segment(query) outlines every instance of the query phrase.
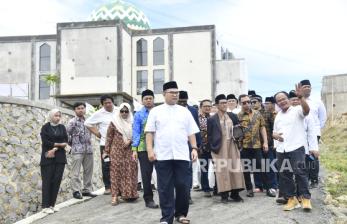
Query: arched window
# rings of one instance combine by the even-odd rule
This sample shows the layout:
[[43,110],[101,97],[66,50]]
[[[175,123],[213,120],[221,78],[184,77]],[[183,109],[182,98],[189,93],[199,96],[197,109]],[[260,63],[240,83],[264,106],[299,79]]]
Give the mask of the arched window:
[[136,50],[137,48],[137,66],[146,66],[147,64],[147,41],[141,38],[141,39],[137,41]]
[[39,67],[39,71],[43,71],[42,72],[46,71],[50,71],[51,69],[51,62],[50,64],[51,58],[51,47],[47,44],[46,43],[40,46],[40,54]]
[[164,41],[163,39],[158,37],[153,42],[153,64],[156,65],[164,65],[165,60],[164,59]]

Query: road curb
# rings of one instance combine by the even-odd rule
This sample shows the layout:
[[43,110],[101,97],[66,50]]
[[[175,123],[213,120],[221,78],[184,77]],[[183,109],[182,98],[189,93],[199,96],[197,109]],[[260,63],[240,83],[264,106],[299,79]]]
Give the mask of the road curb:
[[[30,224],[45,217],[49,215],[50,214],[46,214],[41,211],[39,212],[21,220],[17,222],[14,223],[16,224]],[[60,209],[71,206],[77,204],[82,203],[91,199],[93,198],[91,197],[83,197],[83,199],[77,199],[73,198],[59,204],[55,206],[56,208]],[[93,193],[97,195],[101,195],[103,194],[105,189],[103,188],[101,188],[97,190],[93,192]]]

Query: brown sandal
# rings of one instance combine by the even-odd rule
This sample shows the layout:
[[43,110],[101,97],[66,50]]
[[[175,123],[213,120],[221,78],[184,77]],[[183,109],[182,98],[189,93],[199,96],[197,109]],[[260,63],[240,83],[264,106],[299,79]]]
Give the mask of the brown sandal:
[[118,205],[119,203],[118,199],[116,198],[118,197],[112,197],[111,205],[114,206]]

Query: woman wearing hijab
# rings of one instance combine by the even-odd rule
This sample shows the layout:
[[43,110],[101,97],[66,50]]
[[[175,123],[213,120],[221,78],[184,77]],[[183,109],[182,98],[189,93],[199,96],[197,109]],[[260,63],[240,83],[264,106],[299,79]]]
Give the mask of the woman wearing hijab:
[[138,170],[136,161],[132,159],[132,152],[131,147],[133,115],[132,116],[130,104],[122,103],[113,120],[109,125],[106,137],[105,152],[103,156],[104,159],[109,157],[111,162],[110,167],[111,187],[112,201],[112,205],[117,205],[119,202],[117,197],[121,196],[123,200],[130,201],[134,201],[139,197],[137,191],[137,176]]
[[42,151],[40,165],[41,169],[42,183],[42,204],[43,212],[47,214],[51,214],[58,211],[58,209],[54,207],[59,190],[63,174],[65,165],[67,162],[65,152],[65,147],[67,146],[68,138],[65,126],[59,123],[61,118],[61,113],[58,109],[54,109],[49,112],[48,117],[48,122],[42,126],[40,135],[42,140]]

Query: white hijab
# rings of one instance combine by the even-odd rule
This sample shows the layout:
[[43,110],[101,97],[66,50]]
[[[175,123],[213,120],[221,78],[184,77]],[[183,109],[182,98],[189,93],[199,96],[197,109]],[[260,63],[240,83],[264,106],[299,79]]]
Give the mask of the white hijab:
[[52,126],[56,126],[60,123],[58,122],[57,124],[53,123],[53,119],[55,114],[59,112],[60,113],[62,112],[58,109],[53,109],[49,111],[48,114],[47,120],[49,121]]
[[[118,131],[122,134],[124,142],[132,139],[132,131],[133,115],[131,111],[131,106],[127,103],[122,103],[119,107],[119,108],[116,112],[114,118],[112,122],[116,127]],[[120,112],[125,106],[129,111],[128,117],[125,119],[122,118]]]

